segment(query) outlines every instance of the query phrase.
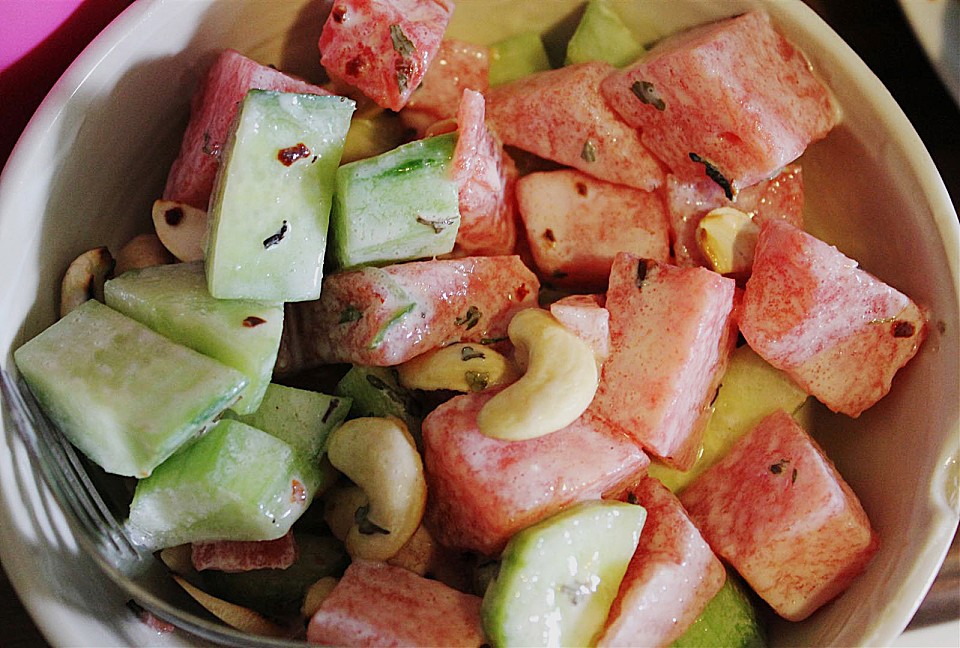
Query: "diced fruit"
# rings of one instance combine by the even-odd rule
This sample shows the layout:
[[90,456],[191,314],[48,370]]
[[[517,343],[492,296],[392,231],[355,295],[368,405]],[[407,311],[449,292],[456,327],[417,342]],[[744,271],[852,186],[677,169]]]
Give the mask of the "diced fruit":
[[783,370],[803,388],[834,411],[855,417],[875,403],[889,391],[895,373],[915,355],[928,332],[925,313],[906,296],[857,267],[857,263],[826,243],[786,223],[771,220],[761,228],[751,279],[747,282],[740,325],[742,333],[752,348],[772,365]]
[[345,164],[362,159],[376,156],[398,147],[405,141],[408,133],[407,127],[400,121],[399,116],[391,112],[381,111],[371,115],[355,115],[351,121],[344,144],[344,148],[341,157],[341,164]]
[[692,624],[723,585],[725,578],[724,567],[687,515],[678,499],[655,479],[646,478],[630,490],[631,500],[646,509],[647,517],[643,532],[609,612],[598,646],[664,646],[676,639]]
[[728,570],[724,585],[706,606],[701,614],[682,636],[671,644],[671,648],[763,648],[767,645],[765,633],[757,610],[750,599],[750,594],[736,573]]
[[440,44],[438,51],[421,84],[413,94],[401,114],[406,122],[421,132],[429,125],[441,120],[455,117],[464,90],[468,89],[484,94],[488,88],[489,47],[452,39],[444,39]]
[[515,532],[576,502],[592,499],[620,490],[643,474],[649,460],[636,445],[589,410],[570,426],[539,438],[523,441],[505,441],[488,437],[478,430],[477,414],[498,390],[490,390],[480,393],[457,396],[436,408],[423,422],[424,460],[430,497],[427,510],[428,526],[438,540],[446,545],[496,555]]
[[489,83],[490,87],[506,84],[551,68],[550,62],[540,34],[536,32],[522,32],[494,43],[490,48]]
[[616,67],[622,67],[631,63],[644,53],[645,49],[617,13],[612,3],[607,0],[589,0],[576,30],[566,46],[566,65],[598,60],[607,62]]
[[183,448],[154,470],[149,477],[138,482],[130,510],[128,526],[135,538],[146,547],[157,549],[186,543],[222,540],[269,540],[283,536],[311,502],[314,493],[306,487],[306,479],[298,470],[298,456],[288,444],[264,432],[234,420],[225,419],[218,422],[205,435]]
[[709,267],[720,274],[732,274],[743,275],[749,273],[752,266],[753,255],[759,233],[759,227],[747,213],[730,207],[721,207],[710,211],[699,222],[696,233],[698,246],[709,262]]
[[694,465],[688,471],[680,471],[652,461],[647,473],[658,479],[674,492],[681,491],[704,471],[725,455],[736,441],[754,428],[766,416],[778,410],[783,410],[800,417],[800,409],[807,400],[807,394],[783,372],[776,369],[762,359],[747,344],[733,350],[713,405],[713,411],[703,436],[703,447]]
[[646,516],[643,507],[612,501],[584,502],[515,534],[504,550],[498,574],[489,586],[483,598],[482,619],[487,638],[493,646],[580,646],[593,645],[604,624],[609,609],[639,540]]
[[734,281],[702,268],[682,268],[641,259],[627,253],[619,253],[614,261],[606,303],[610,316],[611,353],[604,366],[594,405],[598,414],[606,418],[671,466],[686,469],[693,465],[709,415],[711,402],[735,341],[731,317],[734,293]]
[[105,289],[106,302],[108,306],[138,321],[164,336],[236,369],[247,377],[248,383],[237,403],[230,407],[239,413],[250,413],[258,408],[269,383],[279,347],[283,324],[283,305],[249,300],[217,300],[208,291],[202,262],[156,266],[128,272],[107,282]]
[[640,135],[621,120],[600,95],[599,86],[614,68],[604,62],[590,62],[536,74],[512,83],[491,89],[487,96],[487,115],[492,129],[506,145],[514,146],[552,161],[578,169],[597,178],[650,191],[660,186],[665,178],[659,162],[640,140]]
[[517,182],[517,199],[528,242],[540,276],[549,284],[582,290],[602,290],[606,288],[611,266],[617,252],[626,251],[641,257],[666,262],[670,259],[669,226],[663,202],[658,194],[598,180],[579,171],[566,169],[554,171],[531,173]]
[[285,535],[273,540],[249,541],[220,541],[197,543],[191,544],[191,559],[194,569],[201,571],[211,569],[231,573],[235,573],[261,569],[286,569],[297,559],[297,546],[292,532],[288,531]]
[[319,87],[289,76],[273,68],[256,62],[231,49],[227,49],[215,61],[192,99],[190,120],[186,128],[178,158],[171,167],[163,195],[163,199],[185,203],[202,210],[207,210],[222,152],[240,103],[249,90],[256,89],[327,95],[327,91]]
[[234,573],[212,570],[201,572],[200,579],[204,589],[221,598],[256,610],[272,617],[288,618],[297,616],[308,588],[322,578],[340,576],[349,564],[349,559],[341,543],[332,537],[298,533],[294,537],[298,552],[296,560],[287,569],[259,569]]
[[608,357],[610,349],[609,316],[609,311],[601,305],[599,296],[593,295],[571,295],[562,298],[551,304],[549,308],[552,315],[562,324],[590,345],[599,361],[603,361]]
[[381,155],[341,166],[336,174],[336,191],[331,219],[332,253],[334,263],[340,268],[349,268],[361,265],[378,265],[445,254],[453,249],[460,221],[458,205],[458,186],[451,177],[451,162],[457,138],[453,133],[408,143]]
[[518,310],[536,305],[539,282],[516,255],[415,262],[334,274],[326,277],[320,301],[297,304],[287,315],[296,320],[305,361],[308,365],[341,362],[380,366],[396,365],[436,347],[455,341],[486,342],[505,337],[508,323]]
[[16,366],[48,416],[83,453],[109,473],[145,478],[174,451],[204,428],[214,417],[234,402],[248,381],[241,373],[164,337],[96,301],[90,299],[14,352]]
[[307,629],[307,640],[312,643],[343,646],[460,646],[474,648],[485,643],[480,621],[481,598],[457,591],[437,581],[427,579],[405,569],[380,563],[358,560],[350,565],[334,589],[311,619]]
[[879,547],[879,542],[856,496],[814,440],[786,413],[782,411],[769,415],[747,435],[738,441],[727,455],[693,482],[679,497],[712,548],[739,573],[777,613],[787,619],[798,622],[841,593],[866,566]]
[[233,131],[225,146],[209,209],[210,231],[206,257],[207,281],[211,294],[220,299],[246,298],[279,301],[315,300],[319,295],[335,176],[355,103],[344,98],[252,90],[244,99]]
[[823,138],[840,118],[827,88],[815,77],[805,56],[774,29],[768,14],[756,11],[693,29],[664,39],[636,64],[603,80],[602,95],[629,125],[642,131],[642,142],[686,182],[709,178],[722,186],[730,199],[742,188],[773,176],[779,169],[799,157],[809,143]]
[[356,87],[382,107],[397,111],[401,110],[422,81],[437,52],[454,6],[445,0],[336,0],[323,27],[318,44],[322,65],[331,77]]
[[351,413],[352,417],[394,417],[402,420],[419,444],[422,415],[421,406],[410,391],[400,384],[395,369],[387,367],[371,367],[355,365],[345,374],[336,387],[336,393],[352,400]]

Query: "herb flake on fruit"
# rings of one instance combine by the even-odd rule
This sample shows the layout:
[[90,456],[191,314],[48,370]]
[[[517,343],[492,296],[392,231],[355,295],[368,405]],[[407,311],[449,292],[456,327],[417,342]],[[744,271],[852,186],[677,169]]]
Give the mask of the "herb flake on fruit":
[[435,233],[439,234],[454,223],[454,219],[450,218],[447,218],[435,220],[431,220],[427,219],[422,216],[418,216],[416,220],[421,224],[432,227]]
[[723,175],[715,164],[693,152],[689,152],[689,156],[692,161],[704,165],[706,175],[723,189],[725,195],[728,200],[734,200],[735,194],[732,184]]
[[253,328],[261,325],[266,323],[266,320],[260,317],[256,316],[249,316],[243,320],[242,325],[247,328]]
[[772,474],[777,475],[782,473],[786,465],[790,462],[786,459],[782,459],[775,463],[769,466],[769,470]]
[[585,142],[581,151],[581,159],[589,163],[596,162],[596,153],[597,153],[595,144],[589,139],[585,141]]
[[656,91],[652,83],[647,81],[637,80],[629,88],[637,98],[644,104],[650,105],[659,111],[664,111],[666,107],[663,100]]
[[360,320],[362,316],[362,312],[356,307],[352,305],[349,305],[340,313],[339,324],[351,323]]
[[636,284],[638,288],[642,289],[644,283],[648,272],[648,263],[647,259],[639,259],[638,261],[636,277]]
[[280,229],[274,234],[270,236],[263,241],[263,246],[265,250],[275,246],[281,242],[286,234],[289,228],[287,220],[283,220]]
[[479,351],[470,346],[465,346],[461,348],[461,361],[468,361],[474,359],[485,359],[485,354],[481,351]]
[[482,315],[479,309],[475,306],[470,306],[464,316],[456,318],[455,325],[459,326],[463,325],[468,330],[474,328],[479,322]]

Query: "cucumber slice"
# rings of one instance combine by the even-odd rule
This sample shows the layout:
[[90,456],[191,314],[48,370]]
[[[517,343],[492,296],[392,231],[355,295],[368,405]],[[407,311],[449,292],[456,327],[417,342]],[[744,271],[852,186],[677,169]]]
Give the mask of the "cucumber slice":
[[597,501],[576,505],[516,534],[509,542],[503,553],[499,573],[489,586],[483,598],[481,615],[484,631],[494,646],[591,646],[602,628],[639,539],[646,517],[646,510],[639,506],[613,501]]
[[549,58],[540,34],[536,32],[524,32],[496,42],[490,48],[489,83],[490,87],[504,84],[517,80],[535,73],[551,69]]
[[331,220],[332,248],[333,260],[338,268],[349,268],[361,265],[379,265],[446,254],[453,250],[460,221],[458,184],[453,180],[450,167],[457,138],[456,132],[407,143],[378,156],[342,165],[336,174],[336,192]]
[[567,45],[565,65],[569,65],[591,61],[605,61],[616,67],[623,67],[633,62],[644,53],[645,49],[607,0],[589,0],[576,30]]
[[373,115],[367,116],[354,116],[347,134],[341,159],[341,164],[345,164],[385,153],[399,146],[408,138],[410,133],[408,128],[396,113],[381,111]]
[[355,103],[342,97],[251,90],[241,104],[234,129],[225,146],[209,210],[211,228],[206,257],[207,281],[211,294],[218,298],[278,301],[316,300],[320,293],[324,255],[335,177]]
[[682,636],[671,644],[671,648],[763,648],[766,644],[765,630],[760,620],[758,612],[751,600],[748,590],[736,573],[728,569],[727,578],[722,588],[707,605],[701,614]]
[[315,493],[306,486],[309,480],[299,471],[299,457],[289,445],[267,433],[235,420],[223,419],[212,427],[208,433],[180,450],[155,469],[151,476],[138,482],[133,499],[127,524],[136,540],[153,550],[186,543],[225,540],[270,540],[283,536],[309,505]]
[[283,305],[247,300],[219,300],[211,296],[207,288],[203,264],[196,262],[156,266],[128,272],[105,283],[105,297],[107,305],[149,327],[160,334],[236,369],[247,377],[249,383],[232,409],[240,413],[248,413],[257,409],[271,378],[279,347],[283,324]]
[[420,448],[421,444],[422,407],[411,391],[401,385],[395,369],[386,367],[371,367],[354,365],[343,377],[336,387],[336,394],[352,399],[350,417],[395,417],[403,421]]
[[45,412],[76,447],[107,472],[126,476],[145,477],[235,400],[247,382],[242,374],[216,361],[168,339],[96,301],[89,300],[14,352],[16,365]]

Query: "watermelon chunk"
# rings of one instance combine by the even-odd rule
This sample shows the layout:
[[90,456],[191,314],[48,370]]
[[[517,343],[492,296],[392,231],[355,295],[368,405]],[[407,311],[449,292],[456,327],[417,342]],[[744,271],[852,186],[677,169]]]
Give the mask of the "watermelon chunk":
[[628,438],[615,430],[590,410],[566,428],[538,438],[524,441],[505,441],[485,436],[478,430],[477,415],[482,406],[500,390],[490,390],[480,393],[457,396],[441,405],[425,418],[423,425],[424,459],[429,495],[425,521],[436,538],[448,546],[475,550],[488,555],[496,555],[514,533],[577,502],[598,498],[607,493],[620,491],[644,473],[650,459]]
[[480,597],[457,591],[437,581],[425,578],[403,568],[375,562],[356,560],[349,566],[337,585],[310,620],[307,630],[307,641],[317,644],[343,646],[460,646],[475,648],[485,643],[480,620]]
[[203,210],[207,209],[219,164],[220,155],[241,101],[249,90],[256,89],[323,95],[330,95],[328,91],[256,62],[231,49],[227,49],[217,59],[208,72],[202,85],[196,90],[191,103],[191,116],[184,135],[178,157],[171,167],[163,194],[163,199],[186,203]]
[[356,87],[381,107],[400,111],[421,83],[440,46],[444,31],[453,11],[453,4],[445,0],[336,0],[323,27],[318,44],[322,64],[332,78]]
[[315,302],[300,302],[288,312],[294,320],[305,365],[345,362],[364,365],[387,366],[398,364],[433,348],[456,341],[482,342],[505,337],[507,326],[515,311],[535,306],[539,287],[537,279],[516,255],[423,261],[333,274],[325,278],[321,298]]
[[817,79],[804,55],[775,30],[768,15],[754,11],[666,38],[635,65],[610,75],[601,86],[603,95],[626,122],[642,132],[642,141],[683,181],[696,181],[712,176],[732,198],[742,188],[773,176],[779,169],[799,157],[809,143],[822,138],[839,120],[839,113],[826,87]]
[[576,168],[597,178],[650,191],[662,185],[664,174],[657,160],[641,141],[638,133],[624,123],[602,98],[599,91],[600,84],[615,68],[604,62],[588,62],[538,73],[515,82],[491,89],[488,94],[488,118],[492,128],[505,144],[517,147],[546,159]]
[[858,499],[817,444],[790,415],[782,411],[773,413],[733,446],[730,452],[683,491],[680,497],[690,516],[716,552],[731,564],[775,611],[788,620],[801,621],[844,590],[867,565],[880,544]]
[[517,182],[517,196],[520,214],[535,263],[543,280],[557,286],[584,291],[605,289],[616,252],[627,251],[638,256],[664,262],[670,260],[669,227],[663,202],[659,194],[598,180],[579,171],[565,169],[528,174]]
[[889,392],[894,374],[915,355],[927,333],[926,314],[906,296],[859,268],[856,263],[835,248],[784,222],[770,221],[761,228],[752,274],[745,291],[740,328],[751,347],[773,366],[783,370],[802,387],[834,411],[856,417]]
[[594,403],[597,413],[607,418],[667,464],[686,470],[694,463],[709,414],[711,402],[735,340],[730,319],[734,300],[734,281],[702,268],[682,268],[640,259],[627,253],[619,253],[614,261],[606,303],[610,316],[611,354],[604,366]]
[[800,164],[790,164],[771,179],[743,188],[738,194],[735,202],[726,199],[721,187],[711,180],[684,182],[672,174],[668,175],[665,185],[666,203],[673,235],[673,248],[675,263],[682,266],[695,265],[709,267],[707,260],[700,249],[696,237],[697,225],[708,212],[719,207],[733,207],[748,214],[759,225],[770,219],[782,219],[802,229],[804,225],[802,209],[804,201],[802,170]]
[[260,569],[285,569],[297,560],[297,546],[292,531],[288,531],[285,535],[273,540],[253,541],[220,541],[192,543],[191,548],[191,561],[196,571],[217,570],[229,573],[236,573]]
[[466,88],[483,94],[487,91],[489,84],[488,76],[490,52],[488,47],[453,39],[443,39],[440,44],[437,52],[420,85],[410,98],[401,114],[404,122],[421,133],[433,123],[456,116],[463,92]]
[[571,295],[562,298],[551,304],[549,309],[552,315],[563,325],[589,344],[593,350],[598,360],[603,361],[608,357],[610,350],[609,311],[602,305],[603,300],[601,295]]
[[631,560],[609,613],[604,631],[597,642],[597,646],[665,646],[681,636],[698,617],[709,602],[720,590],[726,579],[725,569],[684,510],[679,500],[657,480],[647,477],[629,491],[647,512],[647,520],[637,548]]

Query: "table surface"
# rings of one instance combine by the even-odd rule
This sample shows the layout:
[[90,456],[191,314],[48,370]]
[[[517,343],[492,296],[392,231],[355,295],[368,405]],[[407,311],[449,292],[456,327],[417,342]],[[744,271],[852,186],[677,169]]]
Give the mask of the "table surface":
[[[924,141],[946,184],[954,205],[960,210],[960,111],[939,80],[918,44],[895,0],[804,0],[845,39],[889,89]],[[30,91],[15,93],[17,102],[0,102],[0,161],[5,161],[28,118],[45,94],[69,63],[129,0],[89,0],[68,22],[70,35],[59,32],[37,49],[47,69],[39,78],[33,77]],[[938,582],[931,591],[910,628],[918,628],[942,618],[960,617],[960,544],[955,540]],[[45,647],[45,641],[20,603],[5,574],[0,570],[0,626],[3,630],[3,645],[9,648]],[[0,95],[11,96],[9,90],[16,81],[0,72]]]

